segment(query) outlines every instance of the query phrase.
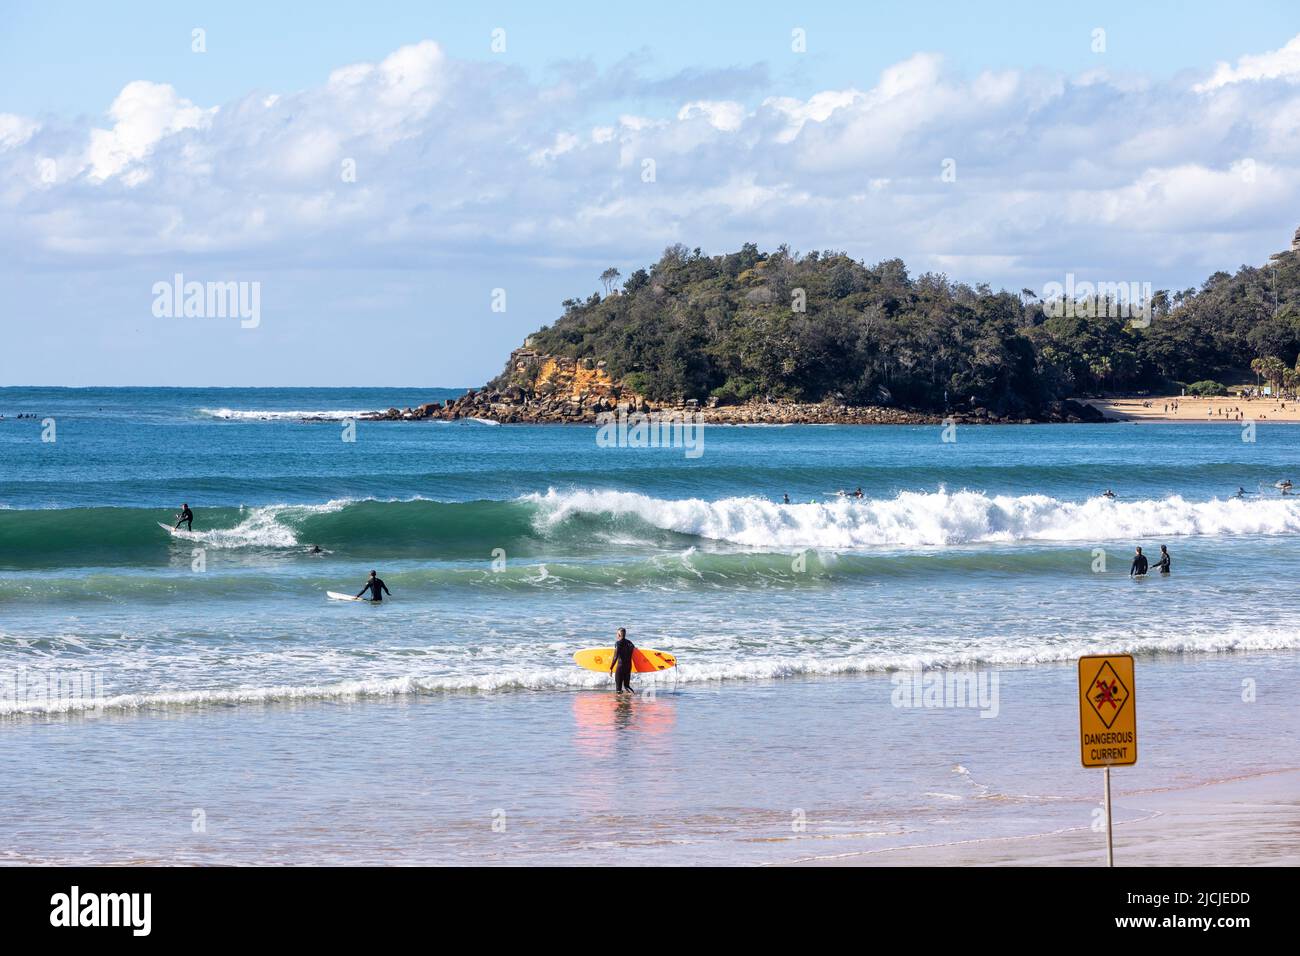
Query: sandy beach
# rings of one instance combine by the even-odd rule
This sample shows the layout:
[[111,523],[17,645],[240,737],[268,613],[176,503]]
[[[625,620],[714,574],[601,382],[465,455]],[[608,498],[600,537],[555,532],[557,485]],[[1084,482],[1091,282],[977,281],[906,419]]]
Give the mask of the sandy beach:
[[1234,423],[1240,420],[1262,422],[1300,422],[1300,404],[1292,400],[1257,399],[1249,400],[1234,396],[1208,398],[1162,396],[1158,397],[1111,399],[1088,399],[1085,403],[1095,407],[1108,417],[1123,421],[1217,423]]
[[[1116,772],[1114,853],[1116,866],[1294,866],[1300,863],[1300,847],[1294,837],[1300,825],[1300,769],[1263,774],[1188,788],[1125,795],[1121,791],[1123,775]],[[1105,836],[1084,826],[1055,832],[1020,837],[968,841],[943,845],[922,845],[804,859],[798,865],[841,866],[1085,866],[1105,864]]]

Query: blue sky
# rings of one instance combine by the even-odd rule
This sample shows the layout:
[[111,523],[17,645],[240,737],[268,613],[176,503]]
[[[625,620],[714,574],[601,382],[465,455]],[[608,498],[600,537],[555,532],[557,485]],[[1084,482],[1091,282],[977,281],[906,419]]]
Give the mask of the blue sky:
[[[1300,224],[1296,169],[1300,107],[1300,13],[1293,3],[1007,3],[699,4],[315,4],[309,14],[266,3],[96,5],[17,3],[0,10],[0,279],[6,332],[20,326],[27,348],[0,356],[0,381],[11,384],[474,384],[492,375],[528,331],[556,317],[561,299],[592,292],[606,264],[630,272],[676,241],[721,253],[745,241],[842,250],[869,261],[901,255],[913,269],[1016,288],[1079,277],[1190,286],[1214,269],[1262,261]],[[179,272],[193,280],[260,283],[260,324],[153,315],[153,286]],[[493,289],[507,290],[506,312],[490,311]],[[792,29],[806,30],[807,52],[792,51]],[[505,52],[491,52],[492,29],[505,29]],[[206,52],[191,51],[193,28],[205,30]],[[950,159],[956,180],[939,175]]]

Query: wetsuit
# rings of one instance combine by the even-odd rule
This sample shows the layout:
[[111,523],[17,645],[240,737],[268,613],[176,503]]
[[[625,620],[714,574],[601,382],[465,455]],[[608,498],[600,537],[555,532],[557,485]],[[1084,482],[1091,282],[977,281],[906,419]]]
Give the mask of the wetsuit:
[[361,597],[368,589],[371,593],[369,600],[375,602],[382,602],[382,593],[388,593],[391,597],[391,593],[382,580],[376,577],[368,580],[362,591],[358,593],[357,597]]
[[1145,575],[1148,570],[1148,560],[1145,555],[1137,554],[1134,558],[1130,570],[1130,576],[1136,576]]
[[632,660],[635,647],[631,641],[626,638],[621,638],[614,646],[615,670],[615,690],[617,694],[625,689],[632,694],[630,683],[632,669]]
[[179,515],[176,525],[174,527],[179,528],[181,523],[185,523],[187,527],[187,531],[192,531],[193,512],[186,506]]
[[1171,558],[1167,551],[1162,551],[1158,559],[1156,565],[1157,570],[1162,574],[1166,574],[1170,573]]

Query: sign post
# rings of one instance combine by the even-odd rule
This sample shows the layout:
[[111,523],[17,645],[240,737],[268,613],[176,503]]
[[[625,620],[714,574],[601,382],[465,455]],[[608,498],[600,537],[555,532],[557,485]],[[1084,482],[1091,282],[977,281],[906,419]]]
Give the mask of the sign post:
[[1100,655],[1080,657],[1078,663],[1081,762],[1084,767],[1100,767],[1104,769],[1105,806],[1107,848],[1107,866],[1113,866],[1111,766],[1133,766],[1137,760],[1137,736],[1134,667],[1132,655]]

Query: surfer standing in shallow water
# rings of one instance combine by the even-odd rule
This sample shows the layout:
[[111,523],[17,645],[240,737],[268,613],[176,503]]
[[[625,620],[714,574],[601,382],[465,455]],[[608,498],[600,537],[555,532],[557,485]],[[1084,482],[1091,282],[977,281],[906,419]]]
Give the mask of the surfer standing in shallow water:
[[613,661],[611,662],[610,671],[615,676],[615,693],[619,695],[624,689],[630,694],[635,693],[630,686],[630,681],[632,670],[632,660],[635,647],[631,641],[626,638],[626,628],[620,627],[617,631],[617,639],[614,649]]
[[377,572],[372,569],[368,580],[363,588],[355,597],[359,598],[369,590],[372,596],[368,600],[377,603],[382,602],[382,596],[385,592],[391,596],[391,593],[382,580],[377,577]]

